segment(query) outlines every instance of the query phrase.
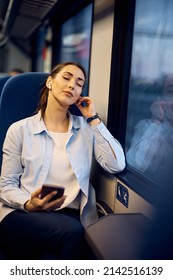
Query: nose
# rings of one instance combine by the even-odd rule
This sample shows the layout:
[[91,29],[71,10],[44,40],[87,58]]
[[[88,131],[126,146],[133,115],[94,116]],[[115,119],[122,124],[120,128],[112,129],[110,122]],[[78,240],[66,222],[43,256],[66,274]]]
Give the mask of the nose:
[[69,80],[68,87],[72,89],[74,89],[75,85],[75,80],[74,82],[71,78],[71,80]]

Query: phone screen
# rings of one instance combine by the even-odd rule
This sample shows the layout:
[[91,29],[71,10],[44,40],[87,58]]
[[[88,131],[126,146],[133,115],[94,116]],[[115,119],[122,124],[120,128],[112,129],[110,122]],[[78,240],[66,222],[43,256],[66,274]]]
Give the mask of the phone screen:
[[48,194],[54,191],[57,191],[57,194],[55,195],[49,200],[50,202],[57,199],[58,198],[62,197],[64,193],[64,187],[60,186],[44,185],[42,187],[41,198],[43,198]]

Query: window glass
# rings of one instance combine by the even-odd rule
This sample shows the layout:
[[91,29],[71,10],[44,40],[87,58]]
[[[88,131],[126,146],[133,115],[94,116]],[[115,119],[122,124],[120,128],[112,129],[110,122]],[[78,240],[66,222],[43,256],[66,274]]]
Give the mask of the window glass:
[[[65,22],[62,26],[62,35],[61,39],[60,56],[60,61],[76,61],[82,64],[86,70],[87,74],[89,70],[90,52],[91,33],[92,23],[92,4],[91,4],[85,8],[74,16]],[[86,83],[83,94],[87,96],[87,91],[88,83]]]
[[127,162],[129,167],[157,181],[162,173],[164,172],[169,164],[169,160],[173,155],[173,0],[137,0],[136,7],[134,31],[131,70],[129,92],[125,147]]
[[52,29],[49,27],[48,26],[45,38],[45,43],[42,56],[43,58],[43,71],[49,73],[51,72],[52,66]]

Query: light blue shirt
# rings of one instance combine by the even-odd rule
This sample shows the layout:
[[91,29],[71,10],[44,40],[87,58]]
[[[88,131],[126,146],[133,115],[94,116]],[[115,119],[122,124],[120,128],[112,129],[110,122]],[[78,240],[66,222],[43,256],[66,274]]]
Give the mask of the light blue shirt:
[[[52,158],[54,143],[49,133],[39,111],[39,113],[31,117],[19,121],[11,125],[7,132],[3,147],[3,159],[0,182],[0,221],[9,213],[17,209],[25,210],[24,205],[30,197],[32,192],[41,187],[44,183],[48,174]],[[71,165],[75,175],[79,183],[81,191],[81,201],[80,205],[81,221],[85,226],[93,222],[97,219],[97,215],[94,190],[89,181],[93,154],[103,169],[111,173],[121,172],[125,166],[125,158],[123,150],[120,144],[110,133],[102,122],[98,125],[90,126],[83,117],[69,114],[72,124],[70,131],[71,135],[66,146],[66,151]]]

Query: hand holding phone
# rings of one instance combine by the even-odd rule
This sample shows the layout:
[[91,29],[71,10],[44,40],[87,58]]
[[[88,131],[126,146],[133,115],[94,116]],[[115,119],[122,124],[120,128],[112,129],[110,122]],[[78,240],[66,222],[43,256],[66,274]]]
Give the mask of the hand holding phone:
[[57,195],[56,193],[49,201],[50,202],[59,198],[63,196],[64,192],[64,187],[60,186],[44,185],[42,187],[41,196],[39,197],[43,198],[47,195],[51,193],[52,192],[57,191]]

